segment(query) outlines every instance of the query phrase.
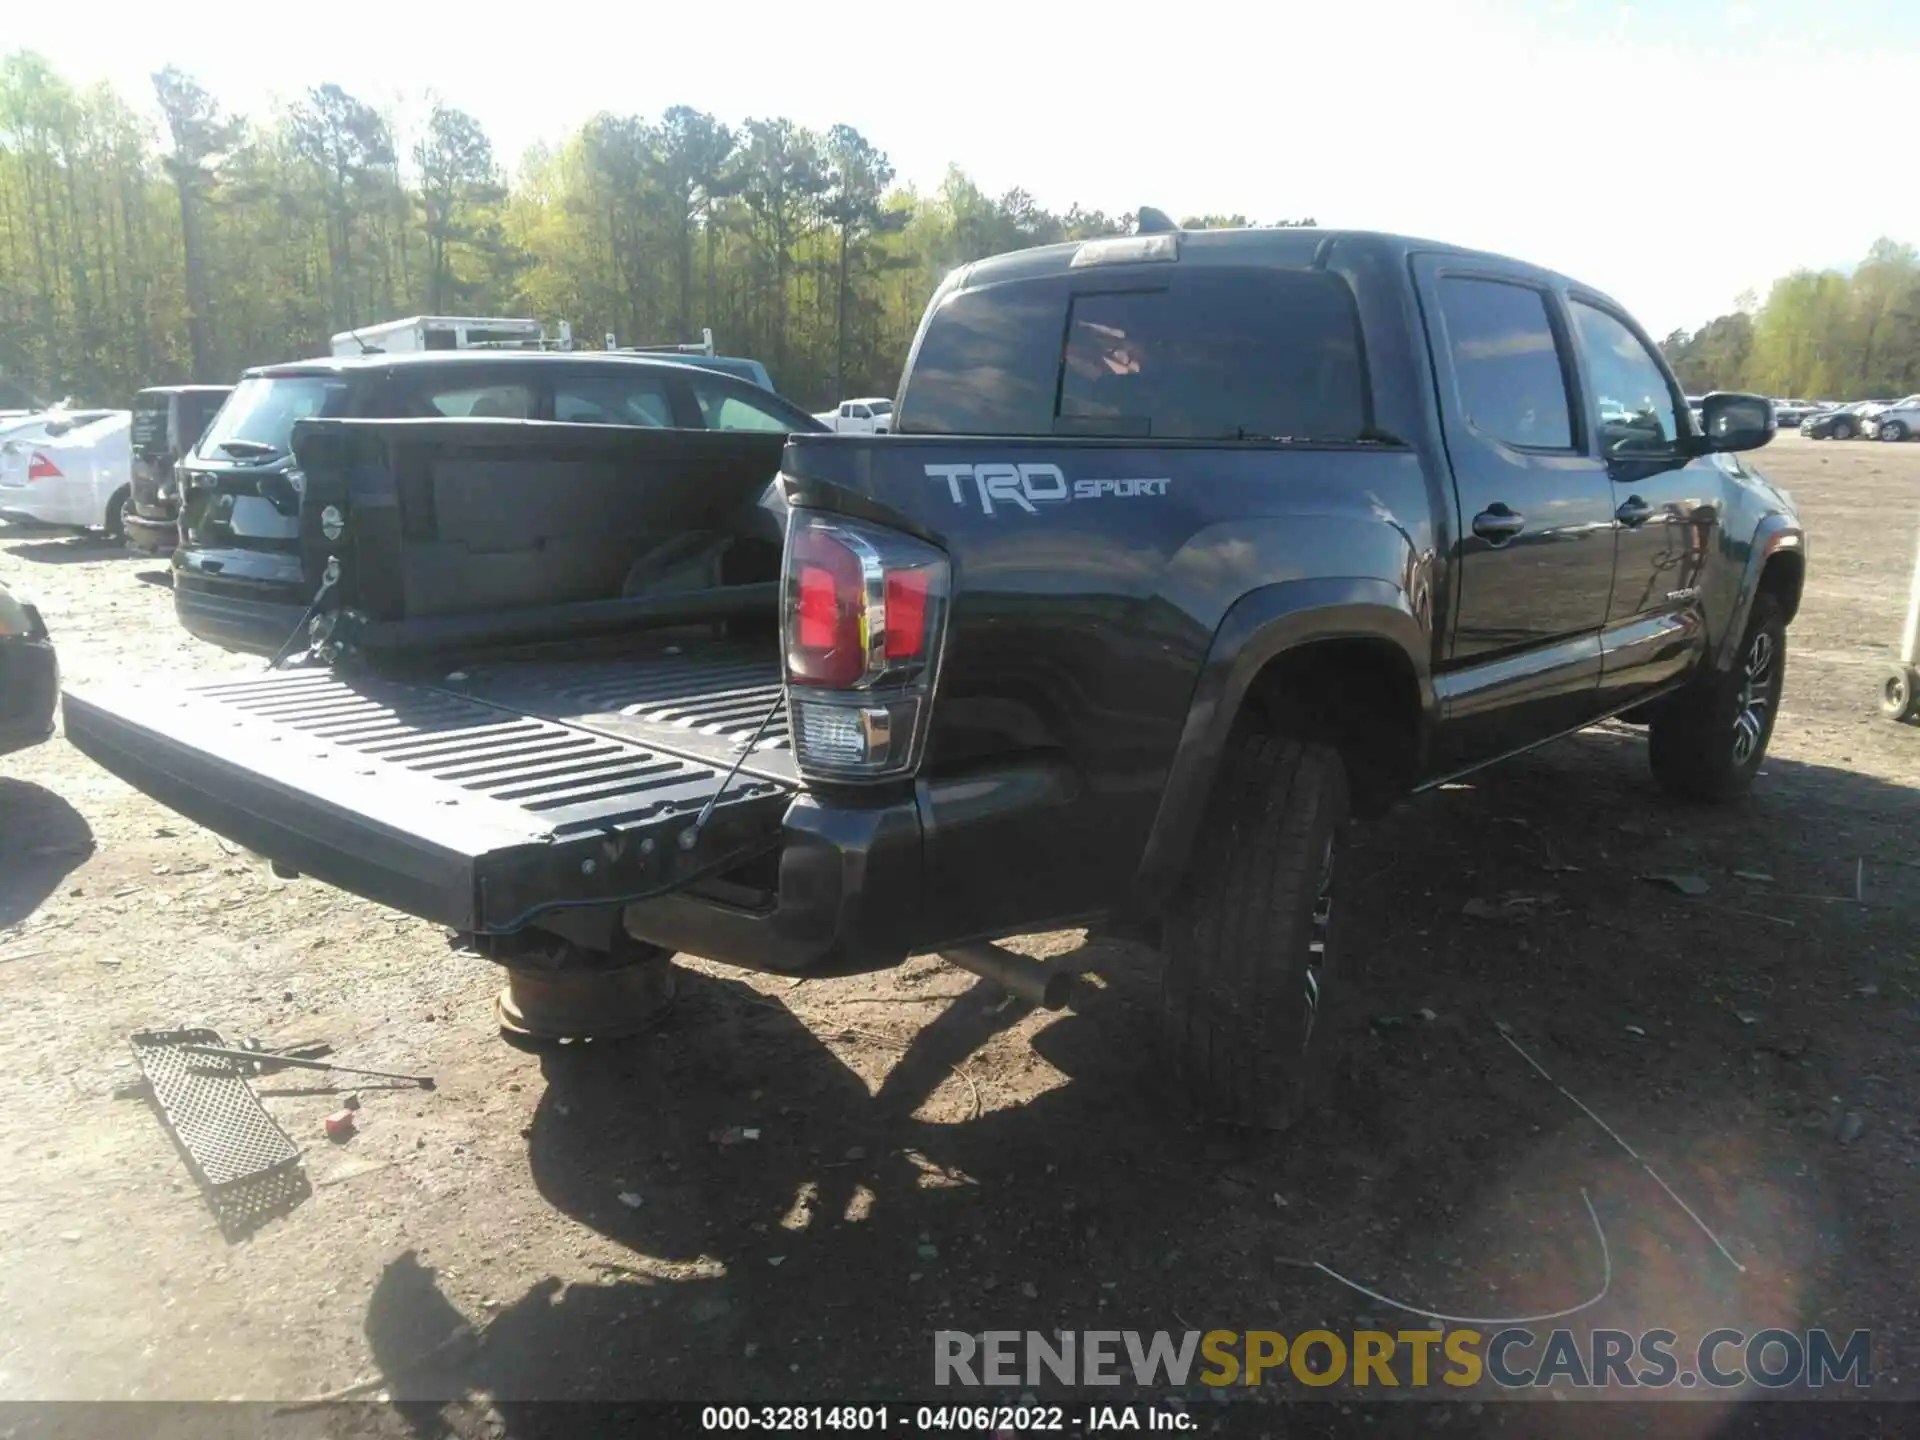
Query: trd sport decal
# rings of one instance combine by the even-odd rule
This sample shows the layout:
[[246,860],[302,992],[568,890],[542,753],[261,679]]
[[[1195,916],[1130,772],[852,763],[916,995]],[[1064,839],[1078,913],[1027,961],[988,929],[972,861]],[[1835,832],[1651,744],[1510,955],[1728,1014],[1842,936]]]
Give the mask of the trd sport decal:
[[955,505],[965,505],[975,499],[984,514],[995,514],[996,503],[1015,506],[1034,515],[1040,506],[1078,500],[1113,498],[1164,497],[1170,486],[1169,478],[1083,479],[1069,482],[1058,465],[1039,463],[987,463],[983,464],[928,464],[924,468],[928,478],[946,482]]

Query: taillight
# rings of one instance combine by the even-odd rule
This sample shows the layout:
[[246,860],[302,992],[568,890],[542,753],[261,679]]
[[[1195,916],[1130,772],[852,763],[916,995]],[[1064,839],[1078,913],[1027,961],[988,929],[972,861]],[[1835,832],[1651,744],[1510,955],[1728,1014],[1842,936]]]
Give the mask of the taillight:
[[792,513],[787,544],[782,622],[792,741],[802,774],[842,780],[882,780],[913,773],[921,757],[946,620],[950,574],[947,555],[931,545],[877,526],[797,510]]
[[35,451],[31,456],[26,477],[30,481],[63,478],[63,472],[49,459],[43,453]]

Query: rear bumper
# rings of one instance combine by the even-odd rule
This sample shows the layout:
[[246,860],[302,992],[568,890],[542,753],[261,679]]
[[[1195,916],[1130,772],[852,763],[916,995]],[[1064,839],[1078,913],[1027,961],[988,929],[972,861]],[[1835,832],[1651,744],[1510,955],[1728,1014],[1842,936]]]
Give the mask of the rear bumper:
[[786,811],[771,889],[754,895],[741,887],[698,883],[627,906],[625,930],[638,940],[748,969],[786,973],[849,974],[891,967],[912,954],[1049,925],[1055,917],[1021,913],[1010,925],[1002,903],[1019,882],[979,863],[981,854],[1008,855],[1007,836],[1033,833],[1041,812],[1052,808],[1071,785],[1065,776],[1028,763],[917,784],[911,797],[880,805],[842,805],[813,792],[801,792]]
[[913,951],[921,897],[923,821],[914,800],[873,808],[847,809],[821,804],[816,796],[801,794],[787,810],[778,855],[776,888],[765,893],[706,884],[628,905],[623,926],[632,937],[677,951],[759,971],[850,973],[892,967]]
[[0,639],[0,754],[6,754],[44,742],[53,734],[59,687],[57,660],[50,641],[9,637]]
[[184,629],[195,637],[229,649],[265,655],[276,654],[302,622],[308,607],[299,587],[243,580],[215,579],[176,563],[173,586],[176,615]]

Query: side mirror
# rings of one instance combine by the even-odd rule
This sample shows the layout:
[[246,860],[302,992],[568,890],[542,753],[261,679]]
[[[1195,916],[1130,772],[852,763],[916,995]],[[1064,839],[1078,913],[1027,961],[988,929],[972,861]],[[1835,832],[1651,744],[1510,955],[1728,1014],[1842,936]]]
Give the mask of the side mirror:
[[1706,395],[1700,405],[1701,427],[1704,432],[1703,449],[1709,452],[1733,452],[1757,449],[1769,443],[1777,431],[1777,418],[1771,401],[1760,395],[1734,392],[1716,392]]

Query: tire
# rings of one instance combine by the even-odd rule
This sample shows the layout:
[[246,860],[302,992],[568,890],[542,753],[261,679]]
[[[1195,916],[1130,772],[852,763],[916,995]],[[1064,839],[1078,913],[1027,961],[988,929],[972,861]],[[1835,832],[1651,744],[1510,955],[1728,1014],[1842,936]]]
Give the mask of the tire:
[[1852,422],[1848,421],[1836,422],[1831,432],[1831,438],[1842,441],[1850,440],[1854,437],[1855,431]]
[[125,519],[126,511],[131,502],[129,489],[124,487],[114,493],[107,504],[103,521],[103,530],[109,540],[124,541],[126,534]]
[[1920,719],[1920,674],[1913,666],[1891,665],[1884,673],[1879,701],[1881,713],[1890,720],[1905,723]]
[[1884,441],[1893,442],[1900,442],[1908,439],[1908,429],[1904,422],[1896,420],[1882,422],[1879,432],[1879,438]]
[[1300,1116],[1317,1059],[1329,1049],[1332,1009],[1342,983],[1332,882],[1350,811],[1345,765],[1334,748],[1274,735],[1244,732],[1230,744],[1184,881],[1172,902],[1163,929],[1162,1037],[1187,1094],[1208,1117],[1247,1127],[1284,1131]]
[[1656,781],[1671,794],[1694,801],[1727,802],[1745,794],[1764,759],[1778,710],[1785,670],[1785,615],[1777,597],[1763,591],[1755,599],[1733,668],[1724,674],[1711,669],[1692,687],[1664,705],[1649,728],[1649,758]]

